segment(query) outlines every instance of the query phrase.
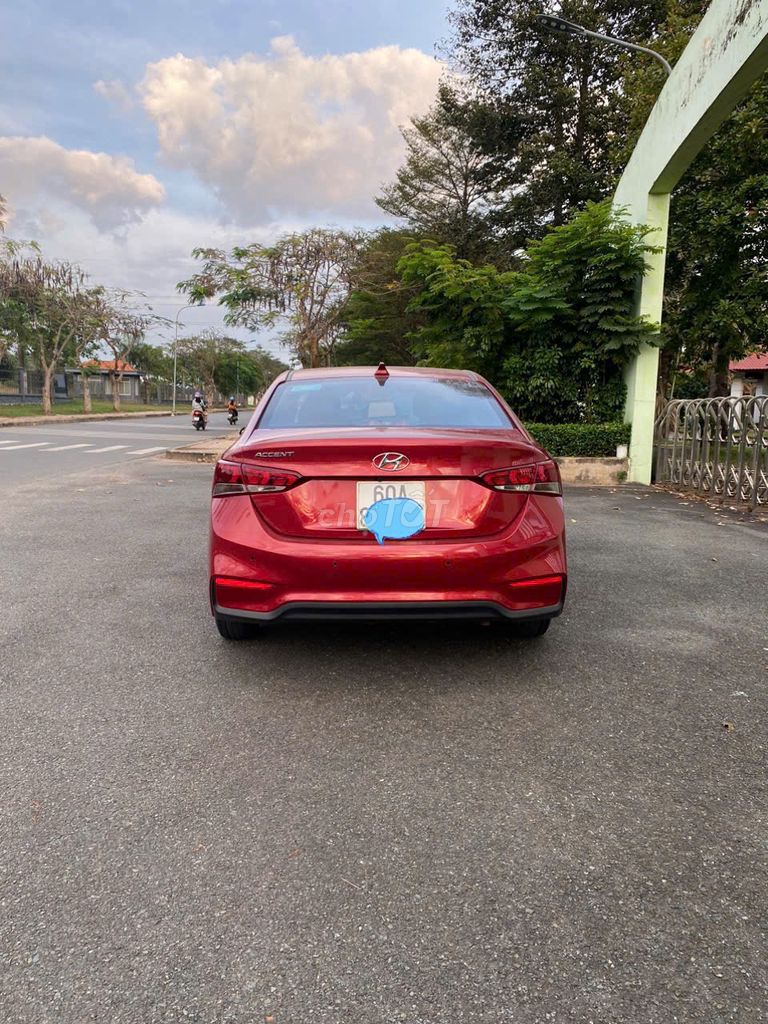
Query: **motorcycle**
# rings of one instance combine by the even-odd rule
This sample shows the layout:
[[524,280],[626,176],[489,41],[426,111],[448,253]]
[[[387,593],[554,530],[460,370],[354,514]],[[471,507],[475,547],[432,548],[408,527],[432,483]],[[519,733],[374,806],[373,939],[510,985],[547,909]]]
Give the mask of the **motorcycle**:
[[229,412],[227,419],[228,423],[233,426],[237,424],[238,420],[238,410],[234,409]]
[[192,413],[192,421],[194,429],[199,430],[205,430],[207,425],[205,414],[199,410],[194,410]]

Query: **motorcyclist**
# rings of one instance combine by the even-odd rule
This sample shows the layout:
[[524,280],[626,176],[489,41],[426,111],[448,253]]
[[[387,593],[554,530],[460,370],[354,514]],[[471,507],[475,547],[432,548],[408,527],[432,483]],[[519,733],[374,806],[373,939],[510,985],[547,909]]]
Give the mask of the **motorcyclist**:
[[238,408],[234,396],[230,396],[227,408],[228,416],[230,423],[234,424],[237,423],[238,417]]
[[204,396],[200,391],[196,391],[192,401],[192,413],[199,412],[203,413],[204,420],[207,424],[208,417],[207,410],[207,403]]

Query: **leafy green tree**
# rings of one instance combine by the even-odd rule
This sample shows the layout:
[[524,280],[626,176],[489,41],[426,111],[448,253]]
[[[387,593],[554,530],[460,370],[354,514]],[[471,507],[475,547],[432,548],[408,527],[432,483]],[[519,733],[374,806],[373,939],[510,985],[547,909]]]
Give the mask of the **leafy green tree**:
[[[490,160],[487,173],[497,172],[502,198],[491,212],[498,230],[506,235],[509,250],[522,246],[528,237],[540,237],[548,225],[563,225],[574,211],[611,193],[616,179],[615,139],[625,133],[630,115],[629,102],[621,87],[626,58],[619,49],[571,36],[547,32],[534,19],[546,8],[542,0],[456,0],[450,19],[454,32],[447,54],[469,82],[475,107],[483,107],[486,116],[472,118],[477,144]],[[643,43],[666,14],[667,0],[563,0],[558,13],[588,28]]]
[[222,354],[215,371],[214,378],[216,386],[221,393],[226,395],[255,394],[264,388],[265,382],[262,368],[258,363],[243,346],[242,350],[226,352]]
[[471,130],[474,106],[470,98],[461,102],[455,89],[443,84],[439,90],[437,101],[425,116],[412,119],[410,126],[401,129],[406,147],[406,158],[393,183],[383,188],[375,202],[386,212],[406,221],[412,232],[454,246],[459,257],[473,259],[486,253],[490,242],[488,211],[496,198],[502,176],[497,162],[483,152]]
[[538,422],[603,421],[620,416],[625,396],[622,371],[642,343],[652,339],[654,326],[633,314],[636,279],[645,268],[648,229],[627,224],[607,203],[591,204],[567,224],[551,230],[542,240],[531,243],[521,271],[500,271],[490,265],[478,267],[456,257],[450,246],[430,247],[427,243],[413,244],[399,265],[404,282],[420,289],[410,305],[427,319],[426,325],[416,332],[414,343],[425,363],[475,368],[499,387],[523,418]]
[[213,401],[214,393],[217,388],[217,379],[228,360],[245,352],[245,346],[240,340],[223,335],[212,328],[199,334],[179,338],[177,348],[178,362],[189,377],[198,382],[206,396],[210,405]]
[[341,313],[342,334],[333,355],[336,365],[377,365],[380,360],[392,365],[413,365],[417,360],[409,337],[420,325],[419,317],[408,309],[415,291],[404,283],[398,273],[397,267],[407,245],[415,241],[417,236],[407,231],[384,228],[369,237],[351,271],[352,291]]
[[[689,369],[705,368],[709,378],[708,391],[711,396],[728,394],[728,363],[766,345],[768,302],[765,283],[768,272],[768,148],[764,129],[768,121],[768,81],[764,78],[757,83],[692,164],[672,196],[662,327],[661,394],[680,394],[680,387],[690,390]],[[653,43],[672,63],[679,57],[708,5],[704,0],[671,0],[667,19]],[[660,74],[653,67],[627,65],[625,89],[633,104],[630,132],[620,157],[630,152],[653,104]]]
[[252,345],[247,351],[248,357],[254,361],[258,368],[261,376],[262,386],[267,387],[280,374],[289,368],[287,364],[259,345]]

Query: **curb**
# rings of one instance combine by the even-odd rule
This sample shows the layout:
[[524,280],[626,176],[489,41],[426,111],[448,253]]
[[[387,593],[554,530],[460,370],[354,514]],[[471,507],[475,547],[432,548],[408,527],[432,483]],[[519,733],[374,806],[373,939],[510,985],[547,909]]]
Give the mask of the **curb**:
[[234,442],[238,435],[234,434],[220,439],[215,442],[207,441],[200,441],[187,445],[165,450],[165,458],[176,461],[199,463],[215,463],[220,457]]
[[47,416],[23,417],[10,417],[0,418],[0,428],[14,426],[31,426],[67,422],[82,422],[138,418],[161,417],[170,417],[173,413],[162,411],[150,411],[146,412],[119,412],[96,414],[62,414]]

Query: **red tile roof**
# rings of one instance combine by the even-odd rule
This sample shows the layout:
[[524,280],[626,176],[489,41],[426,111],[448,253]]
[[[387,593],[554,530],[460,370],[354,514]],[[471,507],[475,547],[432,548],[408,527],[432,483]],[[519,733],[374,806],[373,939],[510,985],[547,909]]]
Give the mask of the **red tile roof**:
[[116,360],[90,360],[85,363],[86,366],[97,368],[104,371],[108,371],[116,369],[120,372],[126,372],[133,373],[138,372],[134,367],[124,361],[118,360],[116,365]]
[[748,371],[757,372],[764,371],[768,372],[768,353],[761,354],[755,353],[738,361],[734,361],[729,364],[730,371]]

